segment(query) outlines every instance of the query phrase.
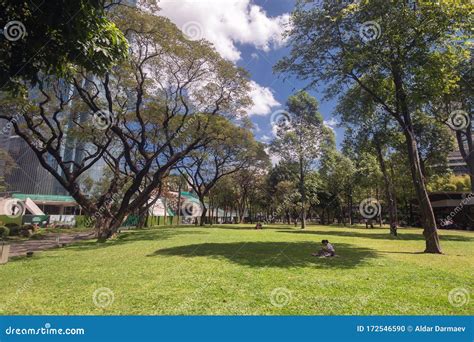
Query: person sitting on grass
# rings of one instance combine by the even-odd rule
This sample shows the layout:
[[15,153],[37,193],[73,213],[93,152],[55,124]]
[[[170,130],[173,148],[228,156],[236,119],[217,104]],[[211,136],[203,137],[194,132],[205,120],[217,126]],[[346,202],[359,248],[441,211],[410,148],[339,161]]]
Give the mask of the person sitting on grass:
[[262,224],[259,222],[258,222],[255,227],[255,229],[263,229]]
[[335,253],[335,249],[332,244],[330,244],[328,240],[322,240],[321,242],[323,246],[322,246],[321,250],[317,253],[313,253],[312,255],[314,256],[325,257],[332,257],[336,255]]

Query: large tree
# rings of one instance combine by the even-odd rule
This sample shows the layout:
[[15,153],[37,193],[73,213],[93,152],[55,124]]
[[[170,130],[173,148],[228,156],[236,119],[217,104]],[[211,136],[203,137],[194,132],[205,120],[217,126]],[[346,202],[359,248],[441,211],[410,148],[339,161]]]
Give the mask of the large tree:
[[262,144],[255,141],[252,132],[244,127],[239,127],[228,120],[224,118],[218,117],[212,121],[209,135],[213,138],[209,143],[189,153],[178,166],[179,171],[183,174],[191,187],[198,197],[201,205],[201,216],[200,225],[205,224],[208,207],[205,202],[205,198],[209,196],[210,191],[214,188],[218,181],[223,177],[231,175],[246,168],[251,169],[254,164],[259,164],[261,160],[267,159]]
[[426,244],[425,253],[441,253],[436,222],[426,188],[413,122],[413,114],[427,94],[431,95],[445,91],[449,91],[449,87],[458,77],[454,67],[459,63],[461,58],[457,50],[468,48],[452,43],[460,40],[468,24],[469,11],[459,6],[444,6],[433,3],[399,0],[376,0],[351,2],[327,1],[299,1],[292,15],[292,23],[289,33],[290,55],[279,62],[276,67],[278,71],[292,73],[308,81],[312,87],[324,81],[328,96],[343,94],[349,86],[357,84],[400,125],[405,138],[406,150],[410,163],[412,178],[418,201]]
[[318,110],[318,103],[316,99],[304,91],[301,91],[289,97],[287,103],[287,112],[282,114],[288,116],[280,121],[280,125],[275,125],[276,135],[275,139],[271,143],[271,152],[288,162],[295,162],[298,166],[298,187],[301,198],[301,207],[300,211],[301,225],[302,230],[306,227],[306,216],[308,203],[305,188],[305,178],[309,171],[313,169],[329,136],[328,129],[324,126],[323,119]]
[[[248,90],[248,81],[246,73],[220,57],[216,51],[205,41],[189,41],[168,19],[144,13],[134,8],[124,8],[122,12],[116,13],[120,28],[127,33],[133,43],[129,59],[118,67],[102,76],[92,75],[86,70],[77,73],[71,82],[53,77],[47,77],[39,81],[38,91],[31,94],[23,109],[18,108],[22,103],[18,97],[2,102],[0,117],[9,121],[17,135],[24,139],[36,155],[39,161],[75,199],[87,214],[96,218],[96,226],[100,241],[110,237],[130,213],[146,204],[173,167],[190,152],[210,142],[208,130],[213,117],[220,115],[232,116],[249,105]],[[111,173],[109,181],[97,197],[91,198],[82,187],[82,180],[100,160]],[[63,153],[72,147],[76,153]]]
[[0,38],[0,90],[19,88],[23,80],[27,80],[35,84],[41,74],[51,74],[67,77],[71,76],[76,68],[87,68],[90,72],[103,73],[127,56],[128,44],[124,35],[106,15],[107,9],[121,1],[93,0],[49,0],[45,1],[25,0],[0,0],[0,28],[3,29]]

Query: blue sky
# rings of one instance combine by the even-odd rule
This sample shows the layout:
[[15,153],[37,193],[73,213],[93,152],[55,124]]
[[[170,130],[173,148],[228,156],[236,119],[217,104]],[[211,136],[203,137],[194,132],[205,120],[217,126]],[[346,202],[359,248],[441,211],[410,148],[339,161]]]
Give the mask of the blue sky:
[[[289,52],[281,36],[290,13],[294,6],[295,0],[160,0],[161,14],[168,17],[189,36],[194,39],[204,38],[212,42],[223,57],[246,69],[250,72],[253,86],[256,90],[251,93],[256,106],[249,110],[249,114],[256,127],[255,134],[258,139],[266,142],[273,137],[271,122],[271,113],[283,108],[288,96],[306,85],[293,77],[285,79],[280,75],[275,75],[272,69],[276,62]],[[320,104],[320,111],[327,123],[334,124],[332,113],[335,105],[335,101],[322,102],[322,94],[316,90],[309,92],[317,98]],[[344,135],[341,129],[336,129],[336,137],[339,144]]]

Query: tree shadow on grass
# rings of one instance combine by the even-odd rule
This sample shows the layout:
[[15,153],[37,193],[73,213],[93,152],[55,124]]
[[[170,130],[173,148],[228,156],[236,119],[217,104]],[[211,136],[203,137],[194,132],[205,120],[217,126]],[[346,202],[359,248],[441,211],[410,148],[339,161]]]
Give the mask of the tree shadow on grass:
[[253,267],[277,267],[281,268],[300,267],[336,268],[341,269],[352,268],[367,261],[378,256],[374,250],[359,247],[349,244],[336,244],[337,256],[329,258],[319,258],[310,255],[320,247],[313,242],[240,242],[238,243],[206,243],[181,246],[157,250],[147,257],[164,256],[178,256],[190,258],[195,257],[208,257],[218,259],[225,259],[237,264]]
[[[373,239],[396,240],[425,240],[421,232],[417,234],[413,233],[406,233],[402,230],[399,230],[397,237],[391,236],[387,228],[387,234],[383,233],[371,233],[369,228],[366,233],[362,233],[355,231],[342,231],[334,229],[335,230],[313,230],[309,231],[305,230],[295,230],[291,231],[287,230],[281,230],[277,232],[283,233],[300,234],[305,235],[307,234],[312,235],[333,236],[351,237]],[[440,241],[474,241],[474,237],[470,237],[458,235],[452,235],[440,234]]]

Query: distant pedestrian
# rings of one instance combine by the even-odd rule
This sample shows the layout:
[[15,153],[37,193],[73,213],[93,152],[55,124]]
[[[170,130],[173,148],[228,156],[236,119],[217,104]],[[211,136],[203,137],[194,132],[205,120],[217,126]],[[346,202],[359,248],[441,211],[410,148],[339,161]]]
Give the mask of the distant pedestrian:
[[336,255],[334,246],[327,240],[322,240],[321,242],[323,246],[322,247],[319,252],[311,254],[314,256],[325,257],[332,257]]

